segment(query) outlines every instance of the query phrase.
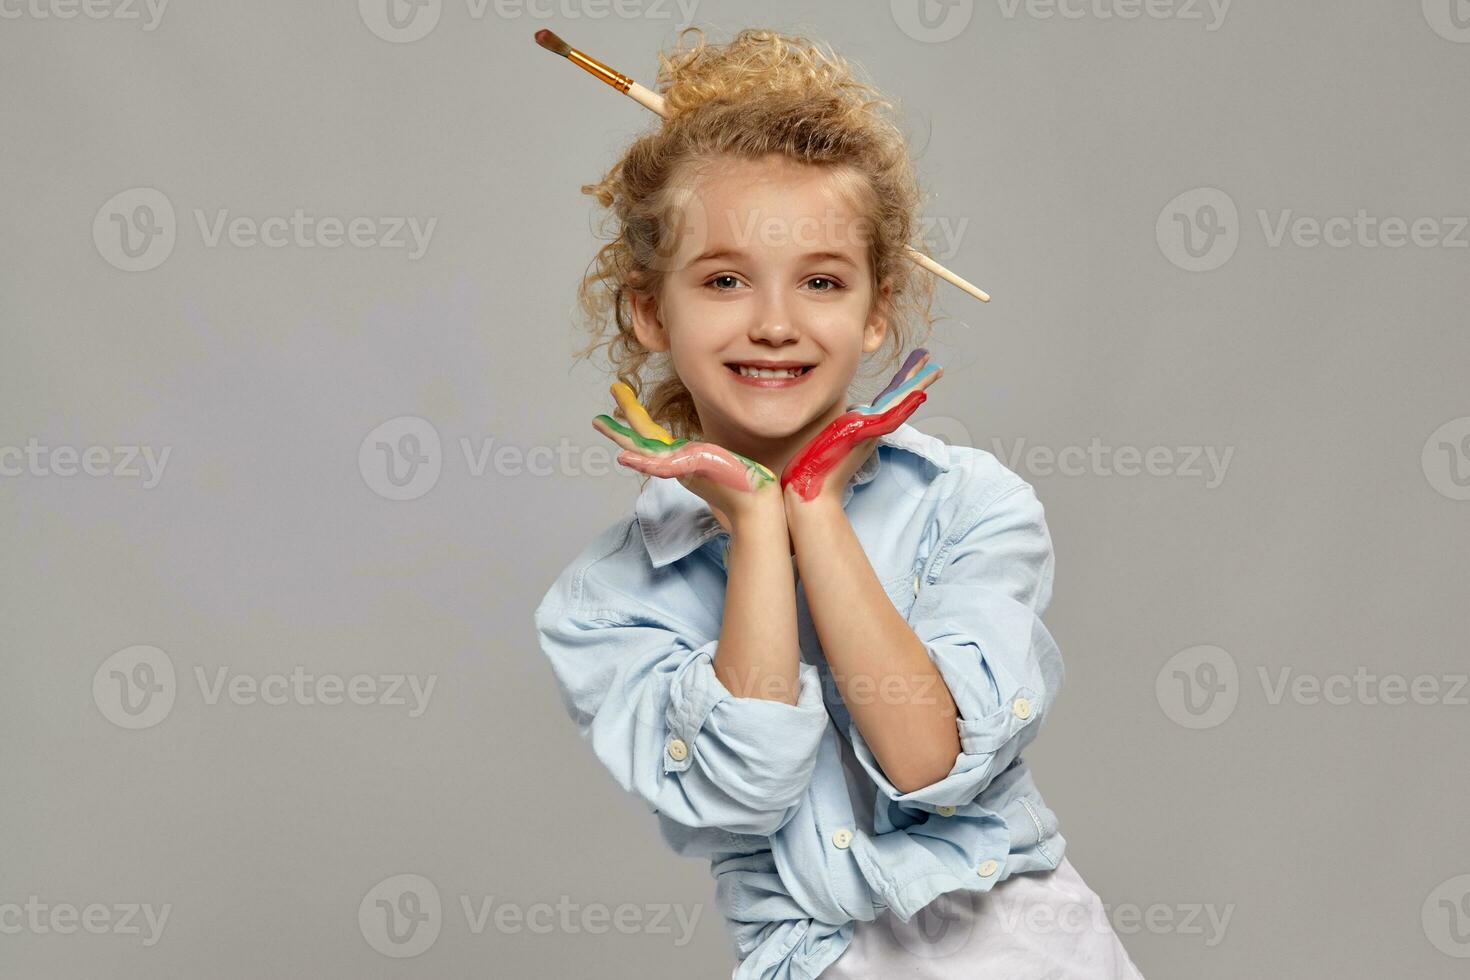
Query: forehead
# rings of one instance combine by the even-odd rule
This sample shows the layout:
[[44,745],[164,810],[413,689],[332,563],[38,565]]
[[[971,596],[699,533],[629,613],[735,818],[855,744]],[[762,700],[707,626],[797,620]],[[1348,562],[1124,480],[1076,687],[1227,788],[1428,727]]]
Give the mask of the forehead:
[[865,239],[856,233],[868,220],[862,204],[861,184],[852,173],[825,166],[803,163],[777,154],[754,160],[725,157],[701,164],[690,176],[689,185],[701,206],[710,240],[722,242],[780,226],[801,228],[804,238],[814,235],[830,246],[860,245]]

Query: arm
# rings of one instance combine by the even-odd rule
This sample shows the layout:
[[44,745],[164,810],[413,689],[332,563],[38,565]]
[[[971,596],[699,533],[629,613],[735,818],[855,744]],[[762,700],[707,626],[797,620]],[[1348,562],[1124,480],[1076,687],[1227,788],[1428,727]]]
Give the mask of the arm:
[[839,691],[861,733],[893,786],[906,793],[937,781],[949,773],[961,748],[956,722],[957,712],[951,693],[923,643],[888,598],[836,497],[823,497],[794,509],[791,533],[811,615]]
[[789,538],[781,489],[773,473],[761,463],[707,442],[676,439],[653,421],[628,384],[619,381],[609,388],[631,425],[625,426],[606,414],[594,418],[594,427],[624,448],[617,458],[621,464],[658,478],[675,479],[704,500],[732,537],[727,557],[727,583],[716,672],[721,683],[741,696],[768,698],[791,704],[797,703],[799,650],[796,627],[795,584],[788,550]]
[[1033,742],[1065,680],[1064,666],[1057,645],[1040,618],[1050,599],[1054,570],[1052,546],[1042,506],[1030,486],[1017,479],[1011,486],[988,495],[955,516],[954,530],[944,535],[935,554],[940,556],[929,581],[923,584],[907,619],[943,677],[959,711],[956,726],[961,748],[948,772],[935,782],[915,789],[889,783],[863,729],[854,738],[855,755],[891,800],[959,807],[970,803]]
[[658,478],[674,478],[704,499],[731,535],[719,639],[697,634],[665,611],[616,587],[635,570],[617,570],[618,548],[609,557],[610,574],[590,575],[596,562],[565,572],[537,610],[537,626],[569,712],[620,785],[644,798],[655,810],[688,827],[720,827],[731,832],[770,835],[786,823],[805,793],[828,722],[816,668],[800,663],[796,626],[795,589],[782,496],[773,473],[758,463],[708,443],[677,440],[651,420],[629,387],[620,383],[611,388],[631,426],[601,415],[593,425],[623,447],[619,462]]
[[[733,694],[717,676],[713,663],[726,656],[719,640],[700,635],[632,597],[612,594],[605,586],[588,585],[595,595],[580,603],[570,595],[571,587],[562,583],[553,589],[535,612],[541,647],[550,661],[564,705],[598,758],[621,786],[676,823],[691,827],[717,827],[734,833],[771,835],[784,825],[801,802],[815,766],[818,748],[829,722],[815,666],[801,663],[796,703]],[[579,577],[568,573],[563,583]]]
[[717,677],[731,692],[744,697],[770,698],[788,704],[797,704],[800,651],[796,625],[795,575],[790,558],[788,529],[779,491],[760,495],[759,502],[746,511],[732,515],[731,539],[726,559],[728,575],[721,628],[720,652],[714,665]]
[[960,747],[956,726],[956,707],[946,683],[921,642],[889,600],[847,518],[840,499],[847,482],[876,447],[876,436],[895,430],[926,398],[924,390],[942,375],[942,368],[929,363],[929,351],[921,347],[912,352],[887,386],[868,406],[852,409],[835,419],[789,462],[782,475],[788,523],[813,622],[842,697],[892,783],[908,791],[933,783],[949,771]]

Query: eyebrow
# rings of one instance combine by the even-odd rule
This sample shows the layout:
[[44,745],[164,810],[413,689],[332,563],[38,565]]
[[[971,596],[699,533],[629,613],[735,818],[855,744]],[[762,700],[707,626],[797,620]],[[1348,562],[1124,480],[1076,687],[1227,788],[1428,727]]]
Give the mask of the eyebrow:
[[[742,259],[747,258],[746,253],[737,249],[720,248],[706,251],[692,260],[691,265],[706,261],[721,259]],[[848,256],[842,253],[833,251],[813,251],[799,257],[802,261],[815,260],[832,260],[844,263],[854,268],[858,267],[857,263]]]

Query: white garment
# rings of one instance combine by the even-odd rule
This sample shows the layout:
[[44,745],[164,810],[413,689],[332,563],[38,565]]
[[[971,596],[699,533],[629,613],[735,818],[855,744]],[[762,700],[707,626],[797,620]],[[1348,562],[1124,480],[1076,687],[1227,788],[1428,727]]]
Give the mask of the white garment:
[[1055,870],[1012,875],[985,892],[953,891],[941,895],[904,923],[884,908],[872,922],[857,922],[851,945],[823,972],[818,980],[865,980],[894,977],[922,980],[1143,980],[1112,927],[1101,901],[1064,857]]

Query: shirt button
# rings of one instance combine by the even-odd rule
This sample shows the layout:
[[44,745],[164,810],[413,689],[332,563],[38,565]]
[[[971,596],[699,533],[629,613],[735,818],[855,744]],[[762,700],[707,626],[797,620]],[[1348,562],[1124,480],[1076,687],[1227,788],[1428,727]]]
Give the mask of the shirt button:
[[937,807],[937,811],[939,815],[946,817],[952,816],[956,811],[956,807],[945,805]]
[[847,849],[853,837],[851,830],[845,828],[841,828],[834,832],[832,836],[832,842],[838,849]]
[[668,743],[667,750],[670,757],[677,761],[682,761],[688,756],[688,748],[686,743],[682,739],[674,738]]
[[983,862],[978,868],[979,874],[983,877],[991,877],[997,872],[999,865],[997,861],[990,859]]
[[915,596],[918,595],[920,588],[920,576],[916,574],[913,580],[913,591]]
[[1017,697],[1013,704],[1013,712],[1016,717],[1022,720],[1028,719],[1031,714],[1031,706],[1029,700],[1023,697]]

